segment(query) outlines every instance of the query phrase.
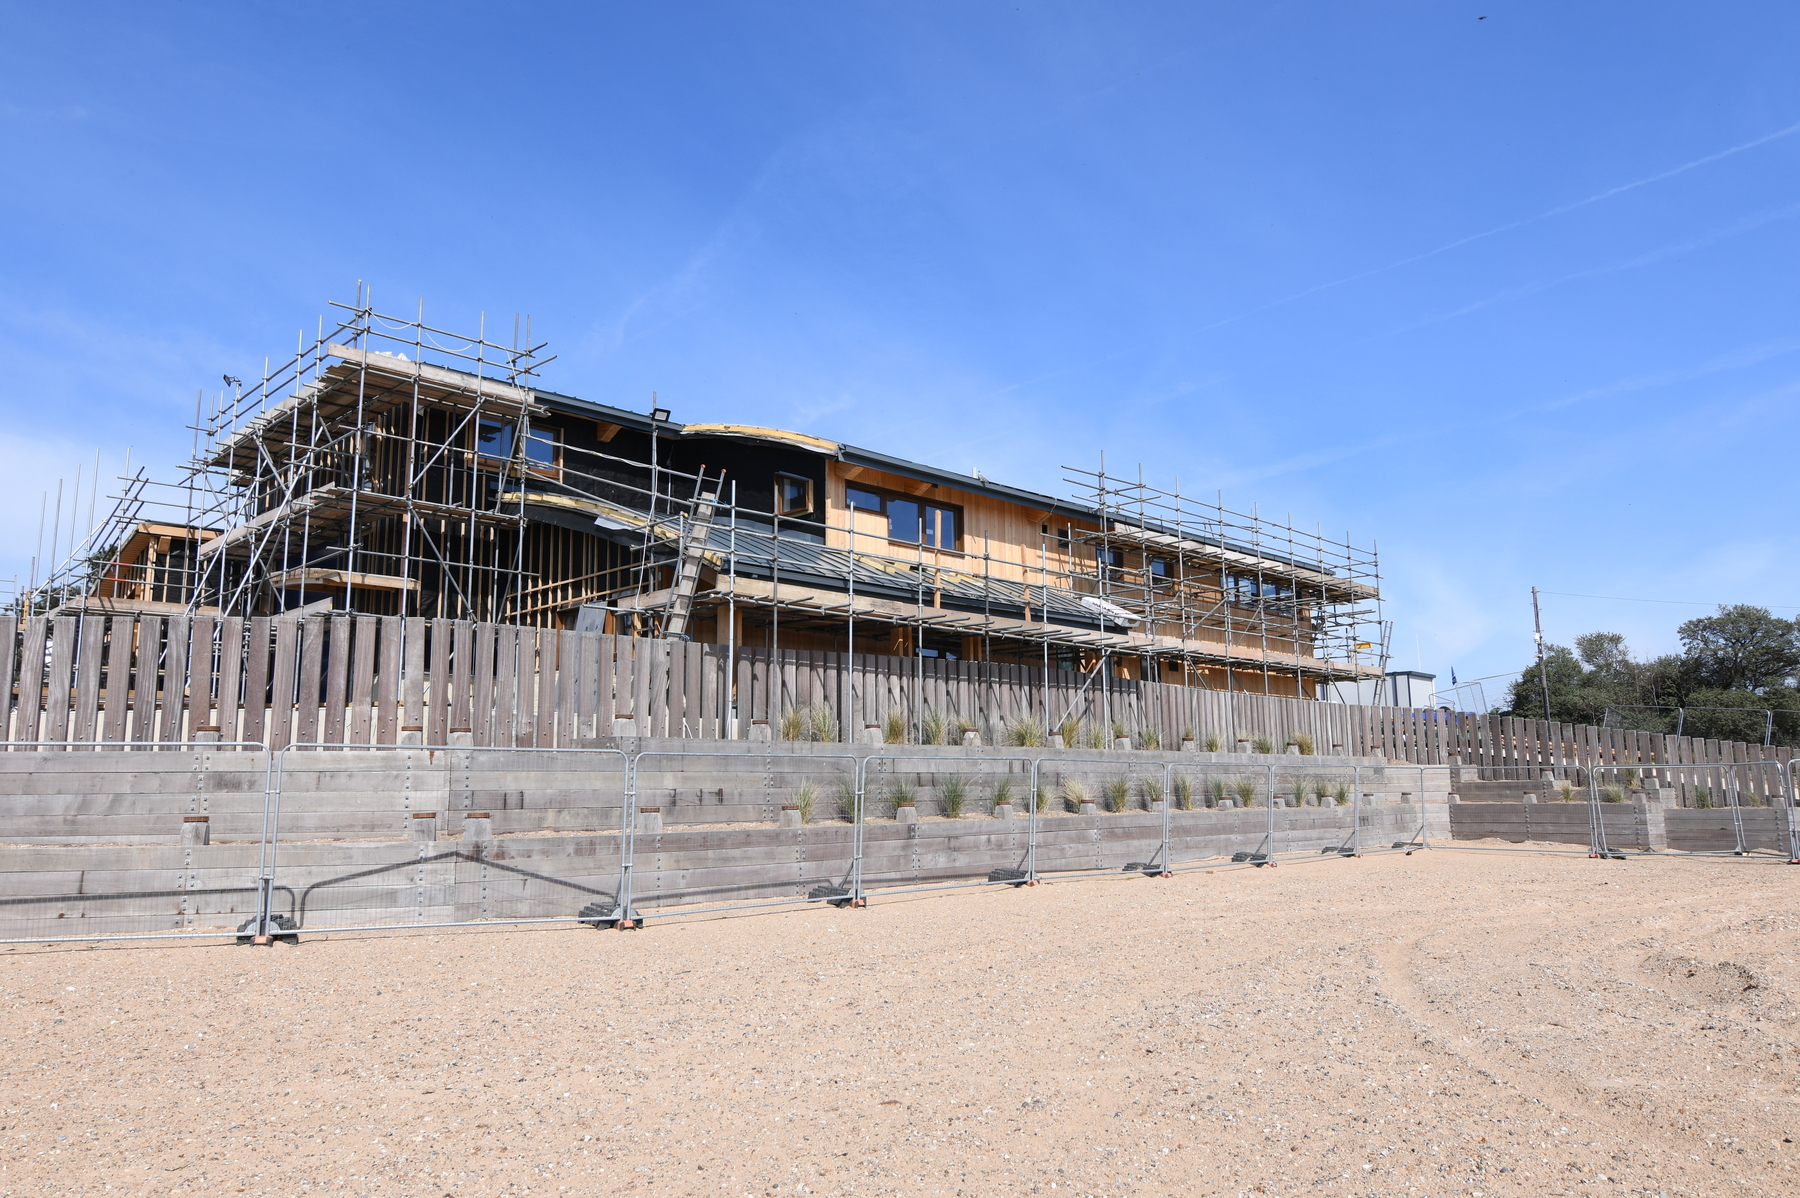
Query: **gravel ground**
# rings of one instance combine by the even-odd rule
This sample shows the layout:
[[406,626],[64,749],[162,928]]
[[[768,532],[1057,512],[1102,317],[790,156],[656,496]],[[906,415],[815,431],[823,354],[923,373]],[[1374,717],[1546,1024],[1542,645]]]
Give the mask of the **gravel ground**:
[[1634,859],[1438,851],[1209,872],[883,899],[866,910],[819,910],[656,925],[635,934],[572,930],[308,938],[300,947],[16,948],[0,952],[0,1194],[486,1195],[491,1194],[1245,1194],[1794,1194],[1799,1114],[1795,895],[1800,872],[1769,861]]

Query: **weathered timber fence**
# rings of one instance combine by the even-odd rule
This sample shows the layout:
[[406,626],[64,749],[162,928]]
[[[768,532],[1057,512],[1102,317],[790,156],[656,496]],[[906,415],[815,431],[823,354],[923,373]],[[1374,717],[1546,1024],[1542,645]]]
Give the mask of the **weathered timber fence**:
[[476,746],[569,747],[613,732],[615,717],[630,716],[639,735],[726,739],[745,734],[755,719],[776,724],[792,708],[824,704],[833,710],[846,737],[898,710],[913,722],[925,710],[979,727],[990,744],[1010,722],[1030,717],[1054,726],[1071,717],[1093,730],[1114,722],[1133,732],[1151,728],[1170,749],[1190,729],[1230,750],[1236,740],[1267,737],[1279,750],[1292,733],[1305,733],[1320,754],[1334,751],[1425,764],[1459,763],[1505,777],[1613,765],[1654,766],[1667,782],[1713,785],[1705,771],[1666,768],[1792,757],[1791,749],[1429,709],[1359,707],[1282,697],[1223,692],[1028,666],[739,647],[733,665],[726,646],[450,621],[374,616],[240,617],[96,615],[0,619],[0,741],[138,742],[187,740],[198,730],[218,727],[221,739],[287,743],[395,744],[404,728],[419,728],[426,743],[444,743],[450,733],[468,729]]

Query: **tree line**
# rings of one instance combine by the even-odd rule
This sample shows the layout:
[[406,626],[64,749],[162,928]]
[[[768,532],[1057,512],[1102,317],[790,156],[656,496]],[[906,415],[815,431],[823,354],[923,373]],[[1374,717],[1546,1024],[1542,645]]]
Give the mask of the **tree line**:
[[[1773,743],[1800,747],[1800,620],[1785,620],[1758,606],[1720,606],[1718,614],[1689,620],[1677,628],[1682,651],[1645,660],[1634,659],[1621,633],[1592,632],[1576,638],[1573,647],[1546,645],[1544,662],[1551,720],[1670,733],[1676,731],[1678,708],[1685,709],[1682,735],[1761,744],[1765,732],[1766,710],[1774,710]],[[1509,708],[1497,714],[1543,720],[1545,703],[1539,668],[1534,661],[1510,686]]]

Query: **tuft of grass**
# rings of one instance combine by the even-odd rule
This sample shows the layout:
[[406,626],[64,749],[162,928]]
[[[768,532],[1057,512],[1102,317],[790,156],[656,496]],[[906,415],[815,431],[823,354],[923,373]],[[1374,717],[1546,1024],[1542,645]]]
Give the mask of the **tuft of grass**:
[[1625,787],[1630,790],[1635,790],[1640,788],[1641,773],[1638,769],[1628,769],[1623,772],[1623,778]]
[[1139,780],[1139,794],[1144,803],[1146,809],[1151,809],[1154,803],[1163,800],[1164,796],[1161,778],[1153,775],[1144,775]]
[[802,824],[810,824],[818,797],[818,787],[812,779],[803,779],[796,792],[795,803],[798,808]]
[[1258,784],[1255,778],[1246,776],[1236,779],[1232,785],[1241,807],[1248,808],[1253,806],[1258,790]]
[[1185,811],[1193,810],[1194,790],[1191,780],[1185,774],[1178,774],[1174,777],[1172,787],[1175,800],[1179,809]]
[[1071,778],[1063,778],[1060,782],[1060,791],[1066,810],[1072,813],[1079,813],[1081,805],[1089,799],[1085,788],[1078,780]]
[[906,744],[908,722],[904,712],[891,708],[885,712],[883,721],[884,743],[891,744]]
[[1087,729],[1084,747],[1095,750],[1102,750],[1110,747],[1110,743],[1106,736],[1106,729],[1097,724]]
[[1041,815],[1047,812],[1050,801],[1050,795],[1047,789],[1041,786],[1034,789],[1033,798],[1034,807],[1037,814]]
[[994,808],[1004,803],[1010,803],[1013,787],[1013,780],[1008,777],[1003,777],[996,781],[993,787],[989,811],[991,815]]
[[1153,727],[1143,727],[1138,730],[1137,737],[1137,743],[1142,750],[1157,750],[1161,748],[1161,740],[1160,731]]
[[1216,776],[1209,779],[1207,783],[1208,793],[1207,807],[1216,807],[1220,801],[1228,796],[1229,791],[1226,779]]
[[945,743],[946,722],[942,714],[931,708],[927,708],[921,720],[921,744],[940,745]]
[[1572,802],[1574,797],[1574,788],[1572,784],[1565,782],[1556,788],[1562,802]]
[[899,806],[909,804],[916,805],[916,792],[911,783],[904,779],[896,776],[889,781],[886,791],[885,797],[889,815],[893,815]]
[[1111,721],[1111,739],[1114,740],[1124,738],[1129,740],[1130,734],[1123,722],[1118,720]]
[[1048,742],[1042,722],[1034,718],[1026,717],[1006,724],[1004,732],[1004,740],[1007,745],[1021,747],[1042,747]]
[[1332,796],[1332,784],[1325,778],[1314,779],[1313,792],[1319,802],[1322,807]]
[[1064,748],[1074,748],[1079,746],[1082,727],[1081,721],[1071,716],[1063,720],[1056,732],[1063,737]]
[[839,813],[840,817],[850,822],[855,822],[857,816],[856,812],[858,799],[854,779],[850,777],[839,778],[838,787]]
[[1221,741],[1217,735],[1208,733],[1204,740],[1204,751],[1211,753],[1215,753],[1221,751]]
[[1262,754],[1271,754],[1275,751],[1273,741],[1267,736],[1260,735],[1252,739],[1252,748],[1255,753]]
[[947,818],[953,819],[960,818],[968,796],[968,784],[966,779],[959,775],[949,775],[940,784],[940,800],[942,814]]
[[1187,725],[1182,729],[1181,740],[1186,741],[1190,741],[1196,739],[1196,729],[1191,725]]
[[1131,782],[1129,776],[1120,776],[1105,781],[1102,786],[1105,807],[1109,812],[1120,813],[1126,810],[1130,800]]
[[961,744],[965,734],[969,732],[980,732],[980,725],[973,721],[966,718],[957,718],[952,725],[952,737],[950,743]]
[[1612,803],[1623,803],[1626,799],[1626,793],[1623,785],[1613,784],[1600,787],[1600,797],[1603,802]]
[[1341,806],[1350,804],[1350,789],[1347,783],[1338,782],[1333,789],[1332,795],[1337,805]]
[[788,708],[780,717],[778,724],[778,737],[784,741],[798,741],[806,739],[807,723],[805,708]]
[[1696,809],[1710,809],[1713,805],[1710,789],[1706,787],[1695,786],[1693,794]]
[[1310,734],[1303,732],[1291,732],[1286,739],[1288,744],[1298,746],[1301,754],[1306,756],[1315,755],[1315,743],[1313,738]]

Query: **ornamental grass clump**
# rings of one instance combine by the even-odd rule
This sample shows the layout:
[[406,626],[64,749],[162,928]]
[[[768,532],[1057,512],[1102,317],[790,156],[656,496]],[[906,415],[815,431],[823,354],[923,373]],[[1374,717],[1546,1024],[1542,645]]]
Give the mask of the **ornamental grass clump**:
[[855,823],[858,798],[854,778],[844,777],[838,783],[839,817]]
[[1608,784],[1600,788],[1600,794],[1603,802],[1612,803],[1622,803],[1626,801],[1626,793],[1623,786],[1616,784]]
[[1229,789],[1226,779],[1216,776],[1209,779],[1207,783],[1207,807],[1216,807],[1228,797]]
[[1146,810],[1153,810],[1156,803],[1160,802],[1165,798],[1161,779],[1153,775],[1144,775],[1139,780],[1139,793]]
[[801,824],[810,824],[818,797],[818,787],[812,779],[803,779],[795,794],[795,804],[798,808]]
[[990,814],[998,807],[1003,804],[1010,804],[1013,790],[1013,779],[1004,777],[994,783],[989,808]]
[[1173,780],[1172,789],[1177,806],[1180,810],[1189,811],[1193,810],[1194,790],[1191,780],[1185,775],[1177,774]]
[[1298,747],[1301,755],[1309,756],[1315,754],[1315,743],[1313,738],[1310,734],[1303,732],[1291,732],[1287,738],[1287,744]]
[[1005,727],[1004,734],[1005,744],[1018,747],[1043,747],[1047,740],[1043,724],[1035,718],[1026,717],[1008,723]]
[[803,708],[788,708],[781,716],[778,723],[778,737],[784,741],[799,741],[804,739],[807,726],[806,713]]
[[1063,738],[1063,744],[1065,748],[1071,748],[1078,747],[1082,730],[1082,722],[1072,716],[1064,719],[1057,729],[1057,734]]
[[1160,731],[1153,727],[1143,727],[1138,730],[1136,739],[1139,748],[1146,751],[1159,750],[1161,746],[1161,740]]
[[1082,805],[1088,801],[1088,795],[1084,786],[1077,780],[1073,778],[1063,778],[1060,783],[1061,794],[1066,810],[1072,813],[1079,813]]
[[931,708],[927,708],[921,720],[921,743],[928,745],[943,745],[946,728],[946,722],[942,714]]
[[901,744],[906,743],[908,721],[904,713],[897,709],[890,708],[885,711],[883,724],[884,744]]
[[899,807],[909,805],[916,806],[916,792],[910,782],[897,776],[889,781],[885,795],[889,815],[896,815]]
[[1219,737],[1215,734],[1208,733],[1204,739],[1204,751],[1211,753],[1216,753],[1221,751],[1221,742]]
[[1239,777],[1233,784],[1233,789],[1242,807],[1248,808],[1253,806],[1258,790],[1258,784],[1255,778],[1249,777]]
[[1259,735],[1252,739],[1252,748],[1255,753],[1262,754],[1271,754],[1275,751],[1273,741],[1268,736]]
[[1131,784],[1128,776],[1121,776],[1104,781],[1102,788],[1106,808],[1109,812],[1118,813],[1125,811],[1130,799]]
[[1693,792],[1695,807],[1699,809],[1710,809],[1713,805],[1711,793],[1709,788],[1696,786]]
[[966,779],[959,775],[950,775],[939,784],[941,813],[947,818],[953,819],[960,818],[967,799],[968,791],[968,784]]
[[1339,806],[1348,805],[1351,797],[1350,789],[1348,783],[1338,782],[1332,792],[1335,803]]
[[979,734],[980,726],[973,721],[966,718],[957,718],[952,725],[952,739],[950,743],[961,744],[968,733],[973,732]]

